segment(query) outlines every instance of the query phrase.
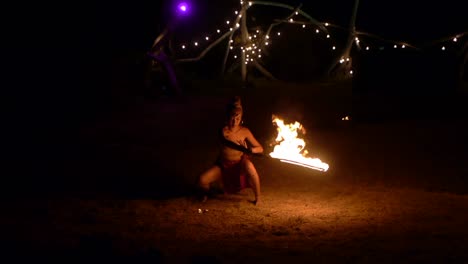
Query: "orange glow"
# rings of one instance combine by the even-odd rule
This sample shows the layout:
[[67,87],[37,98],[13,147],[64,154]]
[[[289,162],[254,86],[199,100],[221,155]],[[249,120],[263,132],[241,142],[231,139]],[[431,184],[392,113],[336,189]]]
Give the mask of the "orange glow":
[[330,168],[328,164],[323,162],[317,158],[312,158],[308,157],[308,152],[305,148],[306,143],[305,143],[304,139],[298,137],[298,131],[302,132],[302,134],[305,134],[305,128],[297,121],[290,124],[285,124],[283,120],[273,115],[273,123],[276,123],[278,134],[275,140],[277,143],[274,148],[273,152],[270,153],[270,156],[284,162],[309,168],[325,172]]

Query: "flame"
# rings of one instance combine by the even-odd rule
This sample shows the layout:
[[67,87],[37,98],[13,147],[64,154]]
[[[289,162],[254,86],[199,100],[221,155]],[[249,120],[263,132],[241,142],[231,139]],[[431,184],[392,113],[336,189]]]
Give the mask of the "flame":
[[290,124],[285,124],[283,120],[273,115],[273,123],[276,123],[278,134],[275,140],[278,144],[274,148],[273,152],[269,153],[271,157],[278,159],[283,162],[289,163],[321,171],[328,171],[329,165],[316,158],[312,158],[308,157],[308,152],[305,148],[305,143],[304,139],[298,137],[298,130],[305,134],[305,129],[300,123],[296,121]]

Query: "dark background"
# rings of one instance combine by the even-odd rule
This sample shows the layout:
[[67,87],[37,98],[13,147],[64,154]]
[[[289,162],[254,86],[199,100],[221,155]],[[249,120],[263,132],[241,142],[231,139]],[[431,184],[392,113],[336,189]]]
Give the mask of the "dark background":
[[[39,156],[46,160],[69,147],[66,143],[75,142],[80,126],[114,111],[126,111],[135,96],[142,95],[142,78],[145,65],[142,61],[153,41],[171,19],[171,1],[101,1],[94,3],[72,1],[60,3],[17,3],[6,8],[8,14],[4,17],[6,26],[3,44],[4,82],[3,91],[5,117],[3,121],[4,145],[7,167],[15,174],[19,174],[24,170],[35,171],[34,166],[41,166],[41,161],[37,161],[27,169],[24,162]],[[446,1],[439,3],[395,0],[391,1],[361,1],[357,22],[357,29],[379,35],[384,38],[405,41],[423,46],[434,40],[464,31],[468,28],[466,17],[461,1]],[[394,51],[369,53],[355,57],[357,70],[355,85],[356,91],[366,93],[378,87],[385,91],[394,91],[395,86],[401,95],[407,92],[418,95],[427,91],[428,84],[433,94],[438,94],[442,85],[453,89],[453,54],[445,57],[431,50],[423,52],[406,51],[395,55]],[[283,79],[289,81],[308,81],[307,76],[312,80],[318,76],[310,74],[320,68],[326,56],[320,57],[324,43],[294,33],[298,28],[289,30],[287,24],[281,29],[289,35],[272,46],[271,57],[266,60],[266,67]],[[178,39],[189,41],[205,32],[214,32],[238,7],[238,1],[221,1],[193,0],[194,14],[180,21],[175,34]],[[317,19],[347,27],[354,1],[315,1],[303,3],[303,9]],[[217,78],[220,61],[219,53],[213,52],[203,61],[186,66],[184,73],[192,78]],[[284,16],[290,13],[266,7],[254,7],[251,11],[259,24],[268,25],[270,19]],[[283,1],[296,6],[300,1]],[[302,45],[300,41],[309,41],[307,45]],[[336,31],[337,36],[344,35]]]

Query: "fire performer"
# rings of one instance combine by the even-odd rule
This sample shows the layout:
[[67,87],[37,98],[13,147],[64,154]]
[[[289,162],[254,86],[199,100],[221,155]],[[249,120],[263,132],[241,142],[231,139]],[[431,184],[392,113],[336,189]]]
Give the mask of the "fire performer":
[[236,193],[246,188],[252,188],[255,198],[253,204],[258,205],[260,201],[260,179],[255,167],[249,158],[251,154],[263,153],[263,148],[248,128],[242,125],[242,121],[243,109],[241,103],[240,97],[236,96],[228,106],[226,113],[226,123],[221,132],[221,151],[215,165],[200,175],[198,184],[203,192],[202,200],[206,201],[208,192],[212,183],[217,182],[221,183],[225,193]]

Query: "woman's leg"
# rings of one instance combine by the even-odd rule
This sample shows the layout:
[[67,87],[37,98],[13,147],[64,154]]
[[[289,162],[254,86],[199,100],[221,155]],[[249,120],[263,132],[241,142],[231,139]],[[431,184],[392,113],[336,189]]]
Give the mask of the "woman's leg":
[[213,166],[202,174],[200,175],[198,185],[201,189],[203,193],[202,201],[206,201],[207,198],[207,194],[210,188],[210,184],[217,181],[221,179],[221,171],[220,167],[217,166]]
[[254,165],[250,160],[244,158],[243,162],[245,173],[248,178],[250,185],[252,186],[255,197],[254,204],[258,204],[259,203],[260,193],[260,179],[258,174]]

